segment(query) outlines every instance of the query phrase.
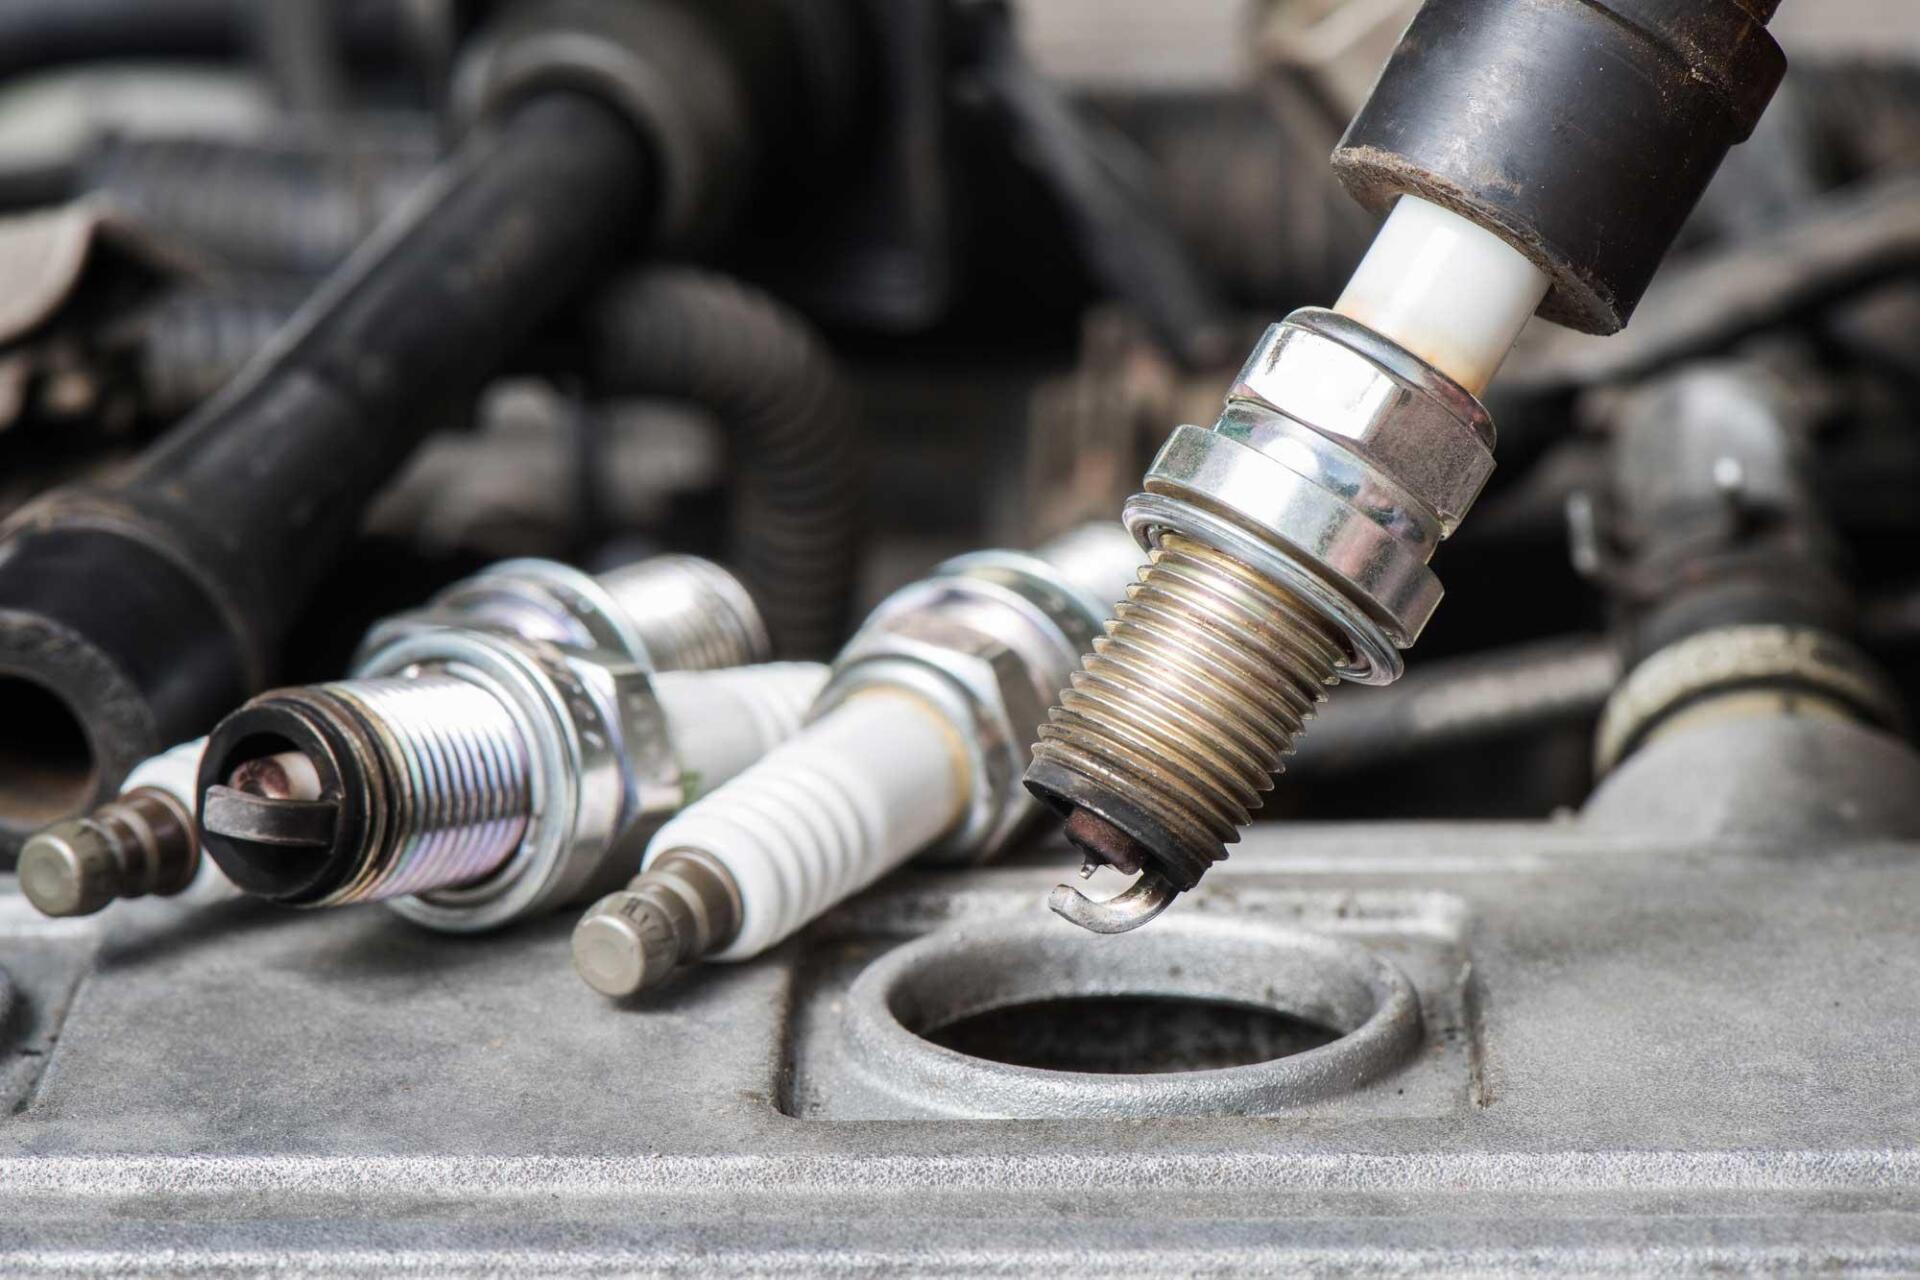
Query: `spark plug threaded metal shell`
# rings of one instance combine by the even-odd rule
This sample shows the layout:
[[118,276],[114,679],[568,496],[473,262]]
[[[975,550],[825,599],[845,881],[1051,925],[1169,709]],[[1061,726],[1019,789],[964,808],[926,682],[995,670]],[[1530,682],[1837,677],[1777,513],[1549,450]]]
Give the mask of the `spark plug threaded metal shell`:
[[[424,628],[368,655],[355,680],[261,695],[215,729],[201,770],[202,822],[207,850],[243,890],[291,905],[327,907],[382,899],[414,922],[454,933],[494,928],[619,882],[638,862],[637,841],[701,790],[733,775],[794,729],[826,676],[816,664],[784,664],[711,672],[650,672],[620,654],[569,650],[535,639],[479,629]],[[250,794],[235,777],[247,762],[288,750],[304,755],[321,779],[312,800]]]
[[1247,824],[1328,687],[1342,679],[1384,685],[1400,676],[1402,650],[1417,638],[1443,593],[1427,562],[1470,507],[1492,470],[1493,425],[1477,399],[1435,368],[1371,330],[1330,312],[1309,308],[1270,328],[1237,380],[1214,428],[1180,427],[1155,461],[1125,521],[1153,557],[1041,729],[1026,785],[1070,820],[1068,834],[1095,863],[1143,873],[1143,888],[1109,913],[1069,889],[1055,897],[1056,908],[1089,928],[1115,932],[1144,922],[1199,879]]
[[[1273,775],[1334,683],[1347,649],[1338,631],[1285,588],[1205,545],[1171,534],[1165,537],[1108,629],[1061,697],[1061,708],[1041,728],[1029,782],[1083,770],[1097,773],[1115,794],[1111,804],[1132,804],[1123,828],[1152,833],[1154,846],[1167,852],[1158,869],[1182,889],[1196,884],[1208,864],[1201,852],[1234,841],[1273,784]],[[1134,739],[1151,732],[1152,745],[1144,751]]]

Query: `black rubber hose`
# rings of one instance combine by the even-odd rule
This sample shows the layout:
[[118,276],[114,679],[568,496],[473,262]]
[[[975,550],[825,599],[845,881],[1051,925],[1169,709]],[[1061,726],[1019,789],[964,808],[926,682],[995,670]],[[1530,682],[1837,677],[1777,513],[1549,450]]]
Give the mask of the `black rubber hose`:
[[296,313],[308,290],[305,280],[263,279],[240,289],[210,290],[188,286],[165,293],[133,316],[110,350],[123,350],[138,379],[140,411],[145,418],[160,423],[173,422],[219,392],[246,367]]
[[777,653],[787,657],[826,657],[843,641],[850,617],[864,494],[856,405],[831,354],[807,321],[777,300],[721,276],[684,268],[659,268],[642,272],[615,286],[594,309],[590,374],[601,392],[683,399],[711,409],[730,433],[736,489],[731,513],[735,566],[764,612]]
[[[149,450],[116,488],[60,490],[20,513],[0,535],[0,754],[14,697],[57,698],[87,741],[92,795],[108,796],[133,762],[199,734],[266,681],[288,622],[358,528],[365,506],[425,435],[481,386],[498,364],[565,300],[618,258],[650,222],[654,189],[649,150],[626,119],[596,99],[551,90],[529,98],[499,124],[476,133],[430,177],[415,198],[325,283],[245,374]],[[0,837],[20,832],[10,806]]]
[[332,142],[297,138],[258,140],[123,137],[106,139],[83,163],[74,180],[74,195],[88,195],[162,237],[189,247],[220,268],[235,272],[321,276],[333,270],[368,235],[397,210],[435,165],[432,134],[423,126]]

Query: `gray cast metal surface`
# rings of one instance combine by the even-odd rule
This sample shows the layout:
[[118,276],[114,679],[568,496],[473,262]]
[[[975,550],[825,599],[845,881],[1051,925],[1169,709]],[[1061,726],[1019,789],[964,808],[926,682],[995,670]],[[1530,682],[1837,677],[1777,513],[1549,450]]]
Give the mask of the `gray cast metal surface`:
[[[0,1270],[12,1273],[501,1272],[1180,1274],[1235,1272],[1675,1272],[1920,1269],[1920,760],[1887,739],[1843,723],[1699,729],[1654,742],[1609,779],[1585,818],[1514,825],[1260,826],[1153,930],[1096,939],[1038,911],[1061,851],[1040,848],[1006,866],[897,876],[758,962],[694,970],[638,1005],[608,1005],[571,974],[564,918],[483,939],[430,935],[379,909],[315,913],[139,900],[83,920],[47,920],[0,892],[0,959],[17,991],[0,1068]],[[849,1019],[920,1012],[866,998],[929,955],[963,954],[971,936],[994,953],[920,992],[939,1018],[970,1002],[1110,980],[1133,994],[1207,994],[1352,1019],[1403,980],[1419,1001],[1400,1050],[1303,1091],[1216,1091],[1194,1076],[1086,1079],[1116,1103],[1100,1114],[1017,1121],[1053,1084],[945,1061],[917,1083],[883,1053],[848,1062]],[[1285,1060],[1297,1074],[1346,1052],[1338,1041]],[[1087,971],[1057,948],[1123,948]],[[1195,1097],[1259,1114],[1179,1115]],[[976,1075],[960,1101],[940,1093],[962,1068]]]

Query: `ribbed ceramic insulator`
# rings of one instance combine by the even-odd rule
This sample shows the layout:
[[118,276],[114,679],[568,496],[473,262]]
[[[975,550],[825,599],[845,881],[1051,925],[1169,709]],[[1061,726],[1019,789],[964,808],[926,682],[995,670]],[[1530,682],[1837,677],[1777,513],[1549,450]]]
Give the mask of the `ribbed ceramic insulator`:
[[703,854],[720,864],[736,883],[743,906],[740,931],[716,959],[746,959],[770,947],[837,902],[873,882],[956,824],[969,792],[953,731],[933,708],[910,694],[875,691],[855,695],[737,778],[724,791],[694,805],[667,823],[648,845],[648,866],[675,850]]
[[653,686],[666,719],[668,735],[681,770],[683,795],[689,802],[729,781],[800,731],[807,713],[827,681],[828,668],[823,664],[797,662],[700,672],[664,672],[654,677]]

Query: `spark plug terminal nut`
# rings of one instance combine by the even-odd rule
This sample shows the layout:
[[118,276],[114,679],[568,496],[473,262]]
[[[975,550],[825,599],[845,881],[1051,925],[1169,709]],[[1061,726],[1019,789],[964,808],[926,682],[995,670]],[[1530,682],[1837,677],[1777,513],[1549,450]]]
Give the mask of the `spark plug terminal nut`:
[[194,812],[193,788],[205,739],[179,745],[138,765],[128,776],[118,797],[80,817],[60,821],[32,835],[23,846],[17,867],[20,889],[34,907],[48,917],[70,917],[94,914],[120,898],[179,895],[193,885],[202,866]]

